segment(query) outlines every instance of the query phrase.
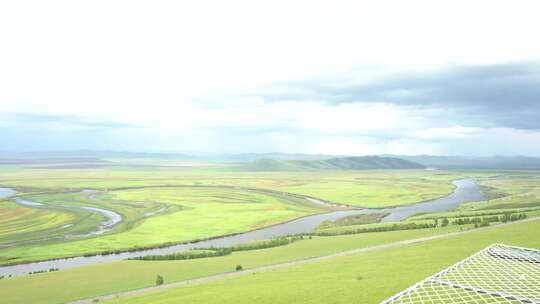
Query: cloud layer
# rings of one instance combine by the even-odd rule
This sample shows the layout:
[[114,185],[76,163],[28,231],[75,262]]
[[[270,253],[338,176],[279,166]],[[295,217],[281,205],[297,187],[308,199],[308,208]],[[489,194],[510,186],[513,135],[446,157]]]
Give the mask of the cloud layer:
[[519,5],[505,1],[486,0],[438,2],[427,0],[393,1],[312,0],[256,2],[244,0],[218,1],[137,1],[119,0],[80,2],[66,0],[38,1],[1,1],[0,4],[0,67],[0,150],[111,149],[152,151],[269,152],[352,154],[511,154],[540,155],[540,39],[534,39],[540,26],[538,1],[520,1]]
[[323,100],[333,104],[348,103],[389,103],[397,105],[428,107],[460,111],[463,116],[468,119],[468,123],[478,126],[493,126],[536,130],[540,129],[540,65],[535,62],[489,65],[461,66],[430,72],[390,75],[362,83],[341,82],[335,80],[290,84],[286,86],[273,88],[269,91],[279,92],[264,95],[265,99],[272,101],[281,100]]

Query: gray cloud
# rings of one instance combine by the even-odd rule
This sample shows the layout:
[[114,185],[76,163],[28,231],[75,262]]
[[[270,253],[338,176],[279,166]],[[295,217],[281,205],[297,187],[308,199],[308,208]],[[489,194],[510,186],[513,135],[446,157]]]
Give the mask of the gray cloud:
[[430,73],[414,73],[388,76],[367,83],[357,84],[335,82],[306,82],[272,88],[269,93],[262,96],[268,101],[283,100],[323,100],[334,104],[356,102],[385,102],[400,105],[411,105],[442,108],[448,108],[454,111],[458,110],[475,125],[490,126],[499,126],[520,129],[540,129],[540,65],[536,63],[513,63],[509,64],[475,66],[462,66]]
[[139,128],[142,126],[118,122],[95,120],[90,120],[76,116],[39,114],[31,113],[4,113],[0,115],[0,121],[10,124],[25,125],[30,127],[34,126],[38,126],[44,127],[51,124],[62,124],[81,127],[89,129],[108,129],[131,128]]

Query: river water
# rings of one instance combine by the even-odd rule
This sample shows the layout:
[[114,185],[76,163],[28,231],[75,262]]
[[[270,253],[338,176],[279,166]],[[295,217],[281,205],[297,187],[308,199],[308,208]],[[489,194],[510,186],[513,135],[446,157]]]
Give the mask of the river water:
[[[215,239],[140,251],[87,257],[79,257],[0,267],[0,276],[11,276],[23,275],[33,271],[47,270],[52,268],[65,269],[99,263],[115,261],[141,256],[170,254],[176,252],[199,248],[218,247],[228,247],[251,241],[267,239],[273,237],[312,232],[323,222],[329,220],[336,220],[347,216],[376,213],[388,213],[383,222],[402,220],[411,215],[422,212],[435,212],[446,211],[454,209],[464,202],[485,200],[485,195],[474,179],[461,179],[453,182],[456,188],[453,193],[445,197],[402,207],[378,209],[362,209],[338,211],[308,216],[284,223],[236,235],[216,238]],[[0,188],[0,197],[12,196],[16,193],[12,189]],[[317,200],[316,204],[325,204]]]

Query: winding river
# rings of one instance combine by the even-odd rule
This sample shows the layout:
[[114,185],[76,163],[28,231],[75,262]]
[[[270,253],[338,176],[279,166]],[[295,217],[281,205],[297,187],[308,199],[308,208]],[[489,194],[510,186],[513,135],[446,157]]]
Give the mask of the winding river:
[[[308,216],[284,223],[244,233],[202,241],[134,252],[128,252],[116,254],[85,257],[78,257],[0,267],[0,276],[13,276],[22,275],[32,272],[54,268],[65,269],[105,262],[109,262],[147,255],[163,255],[191,249],[214,247],[227,247],[251,241],[267,239],[273,237],[312,232],[323,222],[329,220],[336,220],[347,216],[376,213],[389,213],[382,221],[398,221],[406,218],[411,215],[422,212],[435,212],[446,211],[454,209],[464,202],[485,200],[485,196],[481,188],[474,179],[463,179],[452,182],[456,188],[450,195],[441,198],[401,207],[378,209],[362,209],[338,211]],[[0,188],[0,198],[14,195],[15,193],[12,189]],[[308,199],[316,204],[325,204],[325,203],[312,198]]]

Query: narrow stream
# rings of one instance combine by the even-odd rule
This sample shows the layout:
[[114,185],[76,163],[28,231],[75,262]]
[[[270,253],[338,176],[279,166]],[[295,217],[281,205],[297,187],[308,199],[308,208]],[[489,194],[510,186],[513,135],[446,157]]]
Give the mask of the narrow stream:
[[[284,223],[232,236],[221,237],[210,240],[134,252],[86,257],[79,257],[0,267],[0,276],[10,276],[23,275],[33,271],[47,270],[52,268],[65,269],[92,264],[115,261],[141,256],[152,255],[163,255],[197,248],[218,247],[227,247],[251,241],[267,239],[273,237],[312,232],[323,222],[329,220],[336,220],[347,216],[376,213],[390,213],[382,220],[385,222],[402,220],[411,215],[422,212],[435,212],[446,211],[454,209],[464,202],[485,200],[485,195],[474,179],[461,179],[453,182],[456,188],[453,193],[445,197],[402,207],[378,209],[363,209],[338,211],[308,216]],[[0,189],[0,198],[4,194],[14,193],[7,189]],[[320,204],[326,203],[310,198],[313,203]]]

